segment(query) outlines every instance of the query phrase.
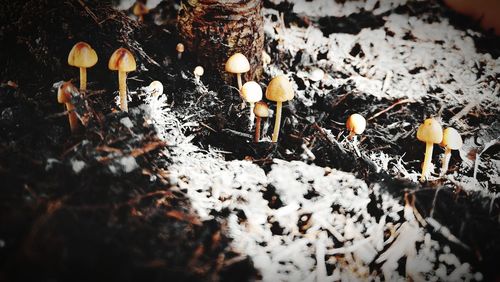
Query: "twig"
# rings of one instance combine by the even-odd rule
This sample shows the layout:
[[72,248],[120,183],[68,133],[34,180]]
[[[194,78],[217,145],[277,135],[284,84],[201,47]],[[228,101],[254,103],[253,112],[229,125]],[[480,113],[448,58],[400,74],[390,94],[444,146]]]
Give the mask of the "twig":
[[450,124],[452,124],[456,122],[466,115],[475,107],[480,104],[481,101],[479,99],[475,99],[468,104],[460,111],[450,119]]
[[238,136],[251,139],[254,137],[250,134],[245,133],[237,131],[230,129],[225,128],[224,130],[223,128],[223,132],[227,132],[232,134]]
[[215,134],[217,131],[208,125],[202,122],[199,122],[199,124],[208,129],[214,132]]
[[96,23],[100,26],[101,26],[101,25],[97,17],[87,6],[82,0],[77,1],[79,2],[79,3],[85,10]]
[[396,102],[390,106],[385,109],[378,112],[369,118],[368,117],[368,121],[374,119],[379,116],[387,112],[398,105],[408,103],[410,103],[414,101],[411,99],[404,99]]

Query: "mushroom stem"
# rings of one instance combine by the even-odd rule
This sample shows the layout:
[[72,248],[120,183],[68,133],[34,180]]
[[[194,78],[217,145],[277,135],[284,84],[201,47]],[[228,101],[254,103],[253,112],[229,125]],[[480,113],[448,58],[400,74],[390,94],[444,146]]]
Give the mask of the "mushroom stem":
[[447,147],[446,147],[442,162],[441,175],[442,176],[443,176],[447,173],[450,159],[451,157],[451,149]]
[[255,131],[254,142],[258,143],[260,139],[261,123],[261,117],[257,116],[256,115]]
[[255,117],[254,110],[255,104],[256,103],[252,102],[250,104],[250,130],[253,126]]
[[241,74],[239,73],[237,73],[237,78],[238,88],[240,91],[242,87],[242,83]]
[[86,68],[84,67],[80,67],[80,90],[86,90],[87,78]]
[[73,104],[69,103],[65,103],[67,112],[68,112],[68,116],[71,132],[73,133],[77,131],[79,126],[78,121],[78,119],[75,112],[74,111],[75,108]]
[[182,52],[178,52],[177,56],[178,60],[181,60],[182,58]]
[[123,71],[118,71],[119,81],[120,104],[120,109],[123,111],[128,111],[128,103],[126,87],[126,83],[127,73]]
[[281,101],[277,101],[276,116],[274,129],[272,138],[272,142],[277,142],[279,136],[281,117],[282,107],[282,103]]
[[422,174],[420,180],[420,181],[424,181],[426,180],[429,173],[429,168],[431,164],[432,155],[433,151],[433,143],[431,142],[426,142],[426,148],[424,160],[422,168]]
[[354,131],[350,131],[350,132],[347,138],[348,140],[352,140],[353,136],[354,137],[356,133]]

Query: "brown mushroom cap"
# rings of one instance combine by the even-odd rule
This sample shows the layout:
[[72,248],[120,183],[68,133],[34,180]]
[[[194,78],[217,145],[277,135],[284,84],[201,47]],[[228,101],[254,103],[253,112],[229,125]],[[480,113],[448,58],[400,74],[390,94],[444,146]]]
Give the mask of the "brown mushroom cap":
[[262,98],[263,94],[262,90],[260,86],[257,82],[253,81],[249,81],[244,84],[243,85],[241,89],[241,95],[244,100],[250,103],[254,103],[260,101]]
[[181,53],[185,51],[185,49],[184,44],[180,43],[179,42],[176,46],[176,51]]
[[256,102],[255,105],[254,110],[253,110],[255,115],[262,118],[266,118],[269,117],[269,109],[267,103],[266,103],[263,101],[258,101],[260,102]]
[[134,71],[136,70],[136,62],[134,58],[134,57],[130,51],[124,48],[118,48],[112,55],[110,59],[108,64],[108,68],[111,70],[127,72]]
[[294,99],[294,91],[292,86],[288,79],[285,75],[280,75],[273,78],[269,84],[266,90],[266,99],[277,102],[283,102]]
[[58,89],[57,97],[58,103],[71,103],[72,93],[78,93],[78,91],[76,87],[69,81],[61,84]]
[[440,145],[443,147],[446,147],[452,150],[457,150],[461,148],[463,144],[463,141],[458,131],[453,128],[449,127],[450,128],[446,128],[443,132],[443,137],[442,141]]
[[90,45],[84,42],[77,42],[73,47],[70,52],[68,56],[68,64],[72,66],[78,67],[89,68],[93,66],[97,63],[98,59],[97,55],[94,49],[92,49]]
[[366,127],[366,119],[362,116],[361,115],[356,113],[357,114],[354,114],[350,115],[346,123],[346,126],[348,130],[357,134],[362,134],[364,131]]
[[139,16],[147,14],[149,11],[149,10],[144,3],[140,2],[141,1],[136,1],[133,8],[133,13],[135,16]]
[[437,143],[441,143],[443,138],[443,131],[441,126],[439,122],[433,118],[428,118],[418,127],[417,134],[417,139],[423,142],[428,142],[436,144]]
[[248,72],[250,69],[250,65],[248,60],[243,54],[239,53],[236,53],[230,57],[227,61],[225,65],[225,70],[230,73],[237,73],[235,74]]

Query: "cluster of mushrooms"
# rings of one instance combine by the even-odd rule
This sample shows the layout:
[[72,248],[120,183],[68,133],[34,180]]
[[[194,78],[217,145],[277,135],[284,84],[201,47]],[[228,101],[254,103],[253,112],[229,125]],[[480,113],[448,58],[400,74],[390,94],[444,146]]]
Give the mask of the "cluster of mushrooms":
[[[130,51],[124,48],[119,48],[111,56],[108,63],[108,68],[114,71],[118,71],[120,102],[120,109],[124,111],[128,111],[127,91],[126,83],[127,73],[136,70],[136,62],[134,57]],[[85,92],[87,88],[87,73],[86,69],[94,66],[98,60],[97,54],[87,42],[78,42],[72,48],[68,56],[68,65],[80,68],[80,91]],[[72,132],[76,131],[79,127],[78,120],[74,111],[74,106],[71,101],[71,97],[79,94],[79,92],[73,84],[70,81],[62,83],[58,90],[58,102],[65,104],[66,109],[68,112],[70,127]]]
[[431,162],[434,144],[438,144],[445,149],[444,156],[442,160],[441,176],[445,175],[448,170],[449,162],[452,150],[458,150],[462,147],[463,143],[462,139],[458,131],[451,127],[449,127],[443,130],[441,125],[435,118],[428,118],[418,127],[417,134],[417,139],[426,143],[426,148],[420,181],[425,181],[428,177],[430,173],[432,162]]
[[[447,173],[452,150],[458,150],[463,146],[463,141],[460,135],[456,129],[449,127],[443,130],[441,125],[435,118],[428,118],[418,127],[417,134],[417,138],[418,140],[426,143],[426,147],[424,159],[422,166],[422,171],[420,181],[426,181],[431,171],[433,148],[434,144],[439,144],[445,151],[442,161],[442,165],[440,173],[440,176],[444,176]],[[351,114],[347,120],[346,127],[350,133],[347,138],[351,140],[355,135],[363,133],[366,127],[366,121],[364,117],[358,114]]]
[[[447,173],[452,150],[459,150],[463,143],[461,136],[455,129],[450,127],[443,130],[439,122],[433,118],[428,118],[417,129],[417,139],[426,143],[425,155],[422,167],[421,181],[425,181],[429,177],[434,143],[439,145],[446,149],[442,161],[441,176]],[[254,81],[249,81],[243,84],[241,75],[251,70],[248,59],[242,53],[235,53],[227,61],[225,65],[226,72],[236,74],[238,89],[244,105],[249,102],[250,108],[250,118],[252,126],[255,118],[255,129],[254,142],[260,142],[261,120],[270,116],[269,108],[266,102],[262,101],[263,93],[259,84]],[[272,79],[267,87],[265,95],[267,100],[276,102],[275,124],[272,139],[273,144],[278,141],[281,120],[282,104],[294,98],[294,90],[286,75],[278,75]],[[126,79],[127,73],[136,70],[136,60],[130,51],[124,48],[119,48],[111,56],[108,63],[108,69],[118,71],[120,106],[121,111],[128,111]],[[80,68],[80,91],[85,94],[87,87],[87,74],[86,69],[94,66],[98,60],[95,50],[88,44],[84,42],[78,42],[73,47],[68,56],[68,65]],[[80,93],[72,83],[68,81],[61,84],[58,90],[58,102],[64,104],[68,113],[69,124],[72,132],[76,131],[79,126],[72,99]],[[351,140],[356,135],[362,134],[366,127],[366,120],[361,114],[351,114],[346,122],[346,127],[349,132],[347,139]],[[197,66],[193,72],[197,82],[204,72],[202,66]],[[180,60],[185,47],[180,42],[176,47],[178,54]],[[163,88],[160,82],[154,81],[150,87],[158,88],[155,83],[159,84]],[[264,58],[265,63],[269,64],[270,58]]]
[[[242,53],[236,53],[227,60],[225,67],[226,72],[236,74],[238,87],[243,103],[249,103],[250,107],[250,120],[252,124],[255,118],[255,130],[254,141],[259,143],[260,137],[260,129],[261,119],[269,117],[269,106],[262,100],[263,94],[260,85],[254,81],[249,81],[243,84],[242,81],[241,75],[249,71],[250,69],[250,65],[248,60]],[[266,99],[277,103],[276,110],[274,130],[272,137],[272,142],[274,143],[278,141],[281,120],[282,104],[294,98],[294,90],[288,78],[284,75],[278,75],[272,79],[267,87],[265,95]]]

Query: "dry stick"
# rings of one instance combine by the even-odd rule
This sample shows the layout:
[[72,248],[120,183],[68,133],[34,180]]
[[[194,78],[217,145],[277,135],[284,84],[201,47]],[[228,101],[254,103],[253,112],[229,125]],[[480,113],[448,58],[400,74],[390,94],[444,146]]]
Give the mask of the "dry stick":
[[481,101],[475,99],[468,104],[460,111],[450,119],[450,124],[452,124],[456,122],[466,115],[475,107],[480,104]]
[[258,143],[260,139],[261,123],[261,117],[257,116],[256,117],[255,131],[254,142]]
[[368,120],[368,121],[373,119],[387,112],[398,105],[406,103],[410,103],[414,101],[410,99],[404,99],[396,102],[390,106],[385,109],[378,112],[366,120]]

